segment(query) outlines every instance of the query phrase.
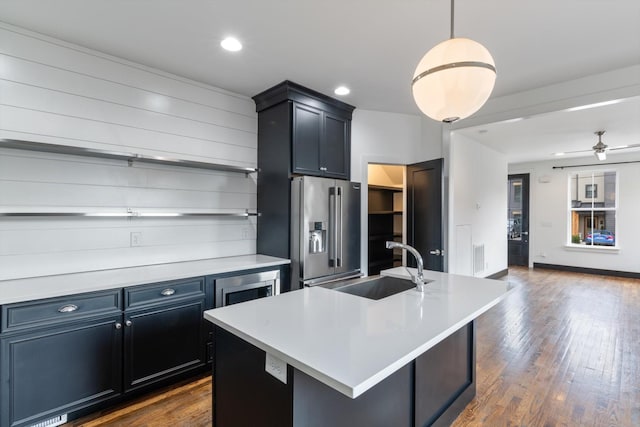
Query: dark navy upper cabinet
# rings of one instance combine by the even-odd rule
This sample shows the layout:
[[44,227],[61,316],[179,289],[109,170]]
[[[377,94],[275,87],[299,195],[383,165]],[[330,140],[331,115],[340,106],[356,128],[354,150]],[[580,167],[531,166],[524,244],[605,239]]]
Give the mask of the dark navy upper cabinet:
[[296,175],[309,175],[350,180],[350,141],[352,113],[355,107],[289,81],[285,81],[253,97],[258,115],[258,148],[257,207],[259,214],[257,221],[257,253],[290,259],[291,187],[291,178]]
[[340,116],[329,113],[324,113],[324,132],[325,132],[323,156],[321,162],[326,169],[324,172],[327,177],[346,179],[350,179],[350,131],[351,121]]
[[294,142],[292,146],[292,169],[294,173],[314,175],[322,174],[321,151],[321,146],[323,126],[323,111],[303,104],[293,103],[293,124],[292,139]]
[[[348,180],[350,176],[350,137],[352,113],[355,107],[289,81],[285,81],[253,97],[258,114],[258,167],[260,172],[273,170],[275,166],[280,168],[279,173],[287,175],[296,174],[322,176]],[[274,162],[272,158],[275,155],[284,161]]]

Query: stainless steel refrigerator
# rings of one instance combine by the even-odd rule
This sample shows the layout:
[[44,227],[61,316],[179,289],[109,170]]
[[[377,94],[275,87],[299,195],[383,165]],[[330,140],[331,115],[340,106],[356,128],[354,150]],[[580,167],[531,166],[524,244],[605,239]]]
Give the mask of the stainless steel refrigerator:
[[292,289],[315,285],[342,278],[357,277],[361,275],[360,264],[360,184],[342,180],[305,176],[292,179],[291,261],[292,275]]

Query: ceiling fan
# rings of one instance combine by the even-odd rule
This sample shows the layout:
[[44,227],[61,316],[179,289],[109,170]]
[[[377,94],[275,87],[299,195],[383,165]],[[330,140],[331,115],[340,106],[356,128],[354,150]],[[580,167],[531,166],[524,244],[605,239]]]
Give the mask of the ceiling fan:
[[591,150],[582,150],[565,152],[559,153],[555,153],[555,155],[560,155],[578,153],[584,153],[592,151],[598,160],[602,161],[606,159],[606,154],[607,152],[640,147],[640,144],[634,144],[618,146],[614,147],[610,147],[602,142],[602,135],[607,131],[601,130],[593,133],[598,136],[598,142],[593,146]]

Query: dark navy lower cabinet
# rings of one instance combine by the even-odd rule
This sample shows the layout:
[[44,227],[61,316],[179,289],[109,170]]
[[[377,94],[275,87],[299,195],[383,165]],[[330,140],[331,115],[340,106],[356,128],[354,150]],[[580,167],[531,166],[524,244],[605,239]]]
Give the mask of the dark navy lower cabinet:
[[202,314],[214,298],[203,276],[181,280],[10,304],[1,307],[0,338],[0,427],[16,427],[53,424],[65,416],[71,420],[157,387],[203,371],[208,367],[206,343],[210,329]]
[[0,426],[5,427],[27,426],[65,414],[115,399],[122,392],[122,314],[81,321],[76,321],[50,328],[40,328],[14,333],[3,334],[0,343]]
[[212,325],[203,318],[203,312],[214,307],[214,287],[216,278],[239,273],[231,272],[220,275],[203,276],[150,284],[9,304],[0,306],[0,427],[24,427],[36,425],[53,425],[66,416],[69,421],[131,398],[155,388],[204,372],[212,366],[214,350]]
[[125,390],[130,391],[207,365],[205,322],[203,316],[205,300],[201,298],[163,306],[157,306],[144,310],[125,312],[125,337],[124,342],[125,360]]
[[265,352],[221,328],[215,327],[215,344],[213,382],[213,427],[239,427],[259,425],[265,427],[390,427],[449,426],[475,395],[475,327],[472,321],[356,398],[350,398],[289,365],[287,369],[287,383],[282,383],[265,371]]

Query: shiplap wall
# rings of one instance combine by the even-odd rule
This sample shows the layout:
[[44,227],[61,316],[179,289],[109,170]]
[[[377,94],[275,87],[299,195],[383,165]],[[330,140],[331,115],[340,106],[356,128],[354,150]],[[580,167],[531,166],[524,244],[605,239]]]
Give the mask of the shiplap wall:
[[[255,168],[257,149],[257,118],[253,101],[249,98],[11,26],[0,22],[0,137],[162,156]],[[138,211],[207,211],[236,212],[256,209],[256,175],[136,163],[132,167],[121,161],[5,149],[0,149],[0,211],[44,210],[125,212],[128,207]],[[112,268],[255,253],[255,218],[32,218],[0,217],[0,280]],[[131,232],[141,232],[141,246],[131,247]]]

